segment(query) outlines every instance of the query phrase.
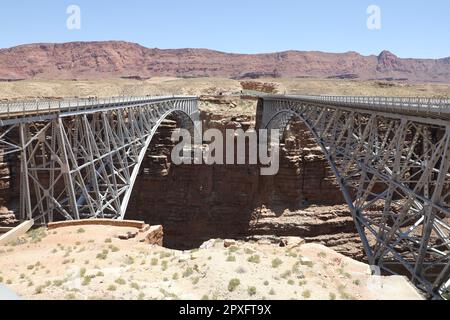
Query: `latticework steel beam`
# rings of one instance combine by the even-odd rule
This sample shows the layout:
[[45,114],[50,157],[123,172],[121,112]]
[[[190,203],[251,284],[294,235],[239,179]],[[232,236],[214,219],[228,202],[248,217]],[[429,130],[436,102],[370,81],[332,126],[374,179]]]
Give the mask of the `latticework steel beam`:
[[0,147],[4,155],[20,153],[20,215],[22,219],[31,219],[44,224],[58,219],[109,218],[122,219],[125,215],[132,190],[146,152],[159,125],[170,115],[180,120],[180,124],[192,129],[198,117],[197,100],[192,97],[146,98],[120,98],[74,104],[62,103],[49,105],[58,106],[58,110],[39,108],[46,103],[38,103],[36,108],[32,106],[10,113],[15,108],[9,107],[3,115],[0,138]]
[[407,106],[396,111],[374,104],[350,105],[343,99],[288,97],[266,97],[261,100],[262,113],[261,128],[284,130],[293,118],[301,119],[305,123],[320,146],[337,178],[339,184],[351,211],[370,264],[379,266],[384,270],[394,274],[406,272],[417,286],[437,298],[450,274],[450,120],[445,119],[447,113],[431,114],[415,107],[408,110]]

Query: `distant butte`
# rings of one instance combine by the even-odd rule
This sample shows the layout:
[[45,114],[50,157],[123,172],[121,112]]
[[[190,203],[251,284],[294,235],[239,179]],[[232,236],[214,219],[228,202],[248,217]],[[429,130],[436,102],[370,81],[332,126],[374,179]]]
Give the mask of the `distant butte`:
[[146,48],[138,44],[116,41],[106,42],[76,42],[60,44],[37,44],[23,45],[7,49],[0,49],[0,79],[9,81],[23,79],[52,79],[56,80],[114,78],[145,79],[164,76],[175,77],[221,77],[238,79],[251,78],[307,77],[330,78],[347,78],[364,80],[377,79],[400,79],[415,82],[450,82],[450,58],[438,59],[402,59],[388,51],[384,51],[378,56],[364,56],[355,52],[339,53],[289,51],[265,54],[232,54],[204,49],[170,49],[166,50]]

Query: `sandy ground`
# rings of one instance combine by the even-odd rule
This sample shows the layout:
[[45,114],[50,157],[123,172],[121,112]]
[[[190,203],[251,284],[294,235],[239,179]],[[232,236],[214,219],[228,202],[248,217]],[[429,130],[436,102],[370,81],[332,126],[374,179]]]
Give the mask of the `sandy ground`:
[[[48,81],[32,80],[13,82],[0,82],[0,100],[46,98],[89,97],[95,96],[102,97],[128,95],[162,95],[171,94],[194,95],[210,95],[238,93],[243,89],[239,81],[219,78],[201,78],[189,79],[167,78],[155,78],[144,81],[120,79],[107,79],[95,81]],[[318,94],[339,95],[371,95],[396,96],[450,97],[450,84],[412,84],[392,82],[343,80],[315,79],[260,79],[254,81],[278,83],[278,93],[286,93],[305,94],[314,95]]]
[[367,265],[347,258],[323,246],[314,244],[303,245],[298,238],[292,238],[286,248],[267,243],[251,243],[237,242],[226,249],[223,240],[212,240],[206,243],[203,249],[188,251],[176,251],[140,243],[135,240],[120,240],[115,237],[129,229],[103,226],[64,227],[51,232],[41,229],[30,233],[20,240],[0,248],[0,282],[24,299],[215,299],[241,299],[245,300],[260,299],[321,299],[325,300],[344,299],[422,299],[415,289],[403,277],[377,277],[371,276]]

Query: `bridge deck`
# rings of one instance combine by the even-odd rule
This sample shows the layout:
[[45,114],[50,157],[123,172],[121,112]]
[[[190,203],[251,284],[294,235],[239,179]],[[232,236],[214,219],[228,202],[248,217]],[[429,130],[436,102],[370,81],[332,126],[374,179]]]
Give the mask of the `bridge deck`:
[[316,96],[294,95],[271,95],[262,97],[263,99],[272,100],[287,100],[294,101],[294,100],[324,105],[337,106],[362,109],[381,112],[402,114],[409,115],[446,120],[450,119],[450,99],[416,98],[408,98],[402,97],[398,98],[388,97],[375,97],[353,96]]
[[153,97],[147,96],[145,97],[121,97],[97,99],[91,99],[51,100],[41,100],[17,102],[5,103],[0,104],[0,122],[7,120],[26,117],[45,116],[53,115],[66,116],[76,113],[86,113],[99,111],[114,108],[121,108],[159,102],[176,99],[196,99],[196,97],[176,96]]
[[[317,96],[295,95],[266,95],[262,99],[283,100],[295,100],[325,105],[339,106],[385,112],[420,116],[446,120],[450,119],[450,99],[414,98],[371,97],[357,96]],[[122,97],[98,99],[86,99],[35,101],[31,101],[4,103],[0,104],[0,120],[17,118],[31,116],[38,116],[56,114],[63,116],[67,114],[90,112],[113,108],[160,102],[165,100],[181,98],[195,99],[195,97],[167,96],[165,97],[150,97]]]

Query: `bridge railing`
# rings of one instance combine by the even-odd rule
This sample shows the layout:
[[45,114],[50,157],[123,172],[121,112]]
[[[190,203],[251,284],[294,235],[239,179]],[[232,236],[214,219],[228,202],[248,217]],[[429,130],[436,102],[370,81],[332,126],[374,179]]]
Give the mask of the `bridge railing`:
[[363,96],[315,96],[293,95],[284,97],[294,99],[318,103],[322,103],[338,105],[358,107],[365,106],[370,107],[374,109],[378,109],[390,111],[398,111],[400,110],[406,112],[410,111],[423,113],[438,114],[443,114],[450,115],[450,99],[427,98],[413,97],[385,97]]
[[62,100],[39,100],[4,103],[0,103],[0,118],[9,118],[25,116],[32,114],[71,112],[77,112],[104,108],[108,107],[129,105],[145,103],[150,103],[173,99],[195,99],[195,97],[175,96],[162,96],[154,97],[150,96],[132,97],[120,96],[122,97],[98,98],[68,99]]

